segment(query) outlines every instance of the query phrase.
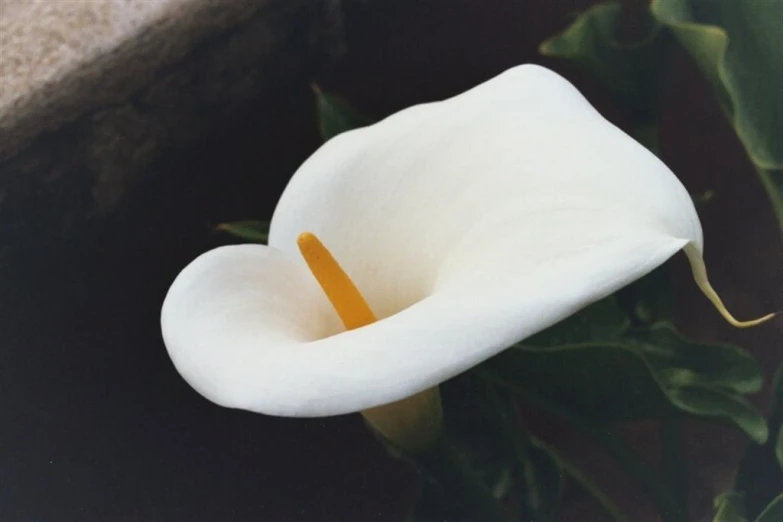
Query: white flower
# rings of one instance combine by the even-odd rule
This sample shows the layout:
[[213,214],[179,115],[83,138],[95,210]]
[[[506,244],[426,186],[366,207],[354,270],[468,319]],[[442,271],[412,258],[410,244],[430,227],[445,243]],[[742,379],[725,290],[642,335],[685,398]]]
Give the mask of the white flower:
[[[342,134],[324,145],[298,169],[280,200],[272,221],[268,245],[225,246],[206,253],[187,266],[173,283],[162,309],[162,329],[167,349],[178,371],[200,394],[221,405],[281,416],[325,416],[359,411],[397,401],[433,387],[636,280],[684,248],[699,285],[727,318],[734,322],[708,284],[702,258],[702,229],[688,192],[661,161],[598,114],[572,85],[550,70],[524,64],[453,98],[406,109],[372,126]],[[348,332],[300,254],[296,239],[306,231],[315,234],[339,262],[379,320]]]

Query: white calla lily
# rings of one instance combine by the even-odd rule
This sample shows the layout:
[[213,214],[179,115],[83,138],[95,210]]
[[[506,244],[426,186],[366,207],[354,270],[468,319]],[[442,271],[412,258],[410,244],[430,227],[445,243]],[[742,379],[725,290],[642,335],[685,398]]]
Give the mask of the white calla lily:
[[[169,291],[161,312],[164,341],[177,370],[200,394],[221,405],[281,416],[325,416],[360,411],[404,399],[445,381],[648,273],[684,248],[699,284],[726,317],[730,318],[707,282],[702,259],[702,229],[688,192],[659,159],[606,120],[563,78],[540,66],[524,65],[510,70],[456,97],[403,110],[370,127],[345,133],[327,142],[298,169],[280,200],[271,223],[269,245],[224,246],[201,255],[181,272]],[[297,237],[310,231],[323,241],[366,300],[378,321],[347,332],[299,251]]]

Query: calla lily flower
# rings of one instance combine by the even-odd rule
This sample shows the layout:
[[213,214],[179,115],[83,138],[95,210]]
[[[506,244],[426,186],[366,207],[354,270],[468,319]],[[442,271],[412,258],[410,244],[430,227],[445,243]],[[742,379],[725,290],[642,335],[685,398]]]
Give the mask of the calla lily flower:
[[438,397],[427,391],[647,274],[680,250],[685,250],[698,285],[732,324],[747,326],[731,317],[708,283],[702,255],[702,229],[689,194],[672,172],[654,155],[602,117],[568,81],[543,67],[523,64],[451,99],[408,108],[368,127],[344,133],[323,144],[295,173],[277,205],[270,227],[269,245],[224,246],[201,255],[183,270],[172,285],[162,308],[162,332],[170,356],[180,374],[203,396],[220,405],[278,416],[311,417],[368,411],[412,397],[435,403]]

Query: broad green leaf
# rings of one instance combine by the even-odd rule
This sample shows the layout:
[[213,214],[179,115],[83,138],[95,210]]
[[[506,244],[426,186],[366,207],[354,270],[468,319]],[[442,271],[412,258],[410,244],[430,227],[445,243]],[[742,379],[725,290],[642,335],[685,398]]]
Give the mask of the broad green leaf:
[[763,378],[753,357],[740,348],[728,344],[699,342],[685,338],[669,323],[662,322],[632,332],[633,337],[644,352],[645,359],[656,371],[660,379],[666,382],[669,386],[710,385],[743,394],[753,393],[762,390]]
[[754,441],[762,443],[768,439],[768,430],[765,420],[751,404],[742,397],[715,388],[692,386],[688,387],[673,387],[667,390],[667,397],[672,404],[682,411],[703,417],[724,420],[732,423],[743,431]]
[[783,2],[776,0],[654,0],[651,6],[652,15],[671,30],[690,55],[710,84],[751,160],[756,167],[771,198],[781,225],[783,227],[783,139],[783,97],[780,90],[783,82]]
[[245,220],[233,222],[223,223],[214,227],[215,230],[228,233],[239,238],[252,242],[266,244],[268,238],[269,222],[265,221],[251,220]]
[[730,492],[721,495],[716,498],[714,502],[716,513],[713,522],[747,522],[742,493]]
[[323,92],[317,85],[313,85],[313,90],[316,96],[319,131],[323,141],[327,141],[333,137],[343,132],[368,125],[374,122],[371,119],[357,111],[353,106],[341,97]]
[[622,6],[618,0],[597,4],[585,11],[563,32],[543,42],[539,48],[541,54],[566,60],[590,75],[595,81],[609,93],[613,101],[628,118],[636,138],[653,151],[657,151],[657,122],[659,86],[669,47],[669,37],[651,17],[646,18],[645,36],[639,41],[631,43],[621,43],[617,37]]
[[767,428],[763,418],[741,395],[758,389],[761,381],[760,373],[750,355],[733,346],[692,341],[679,336],[671,325],[660,323],[641,331],[636,330],[614,340],[546,346],[531,346],[526,342],[509,349],[481,366],[496,382],[512,384],[515,389],[528,391],[592,421],[616,421],[675,415],[679,411],[710,419],[726,421],[741,429],[754,440],[761,442],[767,439]]
[[780,522],[783,518],[783,493],[782,493],[776,497],[756,519],[755,522]]

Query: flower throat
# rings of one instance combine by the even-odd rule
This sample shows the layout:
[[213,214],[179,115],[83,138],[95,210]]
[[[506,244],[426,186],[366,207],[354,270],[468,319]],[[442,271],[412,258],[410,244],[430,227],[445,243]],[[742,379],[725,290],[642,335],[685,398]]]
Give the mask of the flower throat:
[[[387,439],[404,450],[411,452],[422,452],[435,441],[441,432],[443,416],[438,386],[395,402],[366,409],[361,412],[370,425]],[[298,236],[297,243],[302,256],[347,330],[357,329],[376,322],[377,318],[356,286],[332,255],[315,235],[309,232],[304,232]]]

